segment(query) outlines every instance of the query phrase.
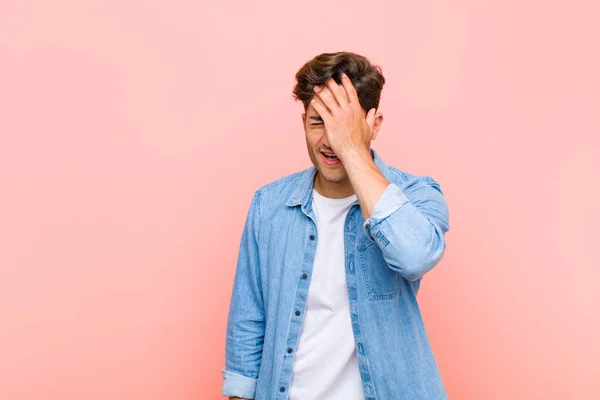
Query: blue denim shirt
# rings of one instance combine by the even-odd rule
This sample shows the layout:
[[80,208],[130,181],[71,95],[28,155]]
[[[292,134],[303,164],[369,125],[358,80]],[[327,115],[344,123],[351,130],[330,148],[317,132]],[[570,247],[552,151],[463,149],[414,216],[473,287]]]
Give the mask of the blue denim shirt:
[[[415,176],[386,165],[372,148],[374,163],[390,183],[374,207],[372,214],[365,222],[358,200],[349,209],[344,226],[345,267],[352,325],[364,396],[366,400],[419,399],[447,399],[447,395],[431,349],[416,298],[422,276],[434,267],[442,258],[446,245],[444,233],[449,230],[448,209],[439,184],[429,176]],[[228,318],[226,340],[226,364],[223,374],[222,395],[263,400],[287,400],[296,347],[302,324],[317,244],[319,239],[312,202],[313,181],[317,170],[313,167],[279,179],[255,191],[243,229]]]

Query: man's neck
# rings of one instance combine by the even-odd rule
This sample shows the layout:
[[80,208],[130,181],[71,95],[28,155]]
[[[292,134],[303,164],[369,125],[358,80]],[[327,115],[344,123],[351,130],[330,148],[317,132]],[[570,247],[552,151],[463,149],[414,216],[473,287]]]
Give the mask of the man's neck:
[[313,188],[320,194],[325,197],[330,198],[336,199],[349,197],[356,193],[354,191],[349,179],[348,179],[340,183],[325,182],[318,170],[314,180]]

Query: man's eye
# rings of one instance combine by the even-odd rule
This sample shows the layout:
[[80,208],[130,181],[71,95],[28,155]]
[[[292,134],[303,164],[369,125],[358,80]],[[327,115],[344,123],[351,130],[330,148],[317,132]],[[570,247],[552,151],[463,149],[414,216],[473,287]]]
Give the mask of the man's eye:
[[322,123],[312,123],[311,125],[313,126],[322,125],[324,124]]

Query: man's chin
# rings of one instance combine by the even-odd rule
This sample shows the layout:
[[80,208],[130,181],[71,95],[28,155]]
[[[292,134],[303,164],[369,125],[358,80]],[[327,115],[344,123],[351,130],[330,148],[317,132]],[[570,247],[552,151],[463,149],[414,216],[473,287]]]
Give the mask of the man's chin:
[[347,179],[346,177],[339,174],[335,174],[321,173],[322,177],[325,181],[329,183],[336,184],[343,183]]

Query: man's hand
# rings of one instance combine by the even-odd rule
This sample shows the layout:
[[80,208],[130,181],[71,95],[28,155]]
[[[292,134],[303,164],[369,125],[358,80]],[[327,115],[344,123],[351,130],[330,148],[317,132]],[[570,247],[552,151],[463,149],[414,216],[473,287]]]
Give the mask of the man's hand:
[[342,84],[338,84],[331,77],[324,86],[314,86],[315,95],[311,102],[315,110],[323,119],[328,141],[334,152],[343,163],[344,157],[348,152],[369,152],[370,144],[374,134],[375,108],[370,109],[365,119],[365,113],[360,104],[356,90],[348,76],[342,72],[341,80]]
[[373,161],[370,151],[370,143],[374,136],[374,131],[375,120],[382,117],[373,107],[366,116],[359,102],[357,93],[348,76],[342,73],[342,85],[339,85],[331,78],[324,87],[315,87],[315,95],[311,103],[323,120],[329,144],[336,155],[342,162],[359,201],[365,219],[369,218],[375,205],[389,184],[388,180],[383,176]]

